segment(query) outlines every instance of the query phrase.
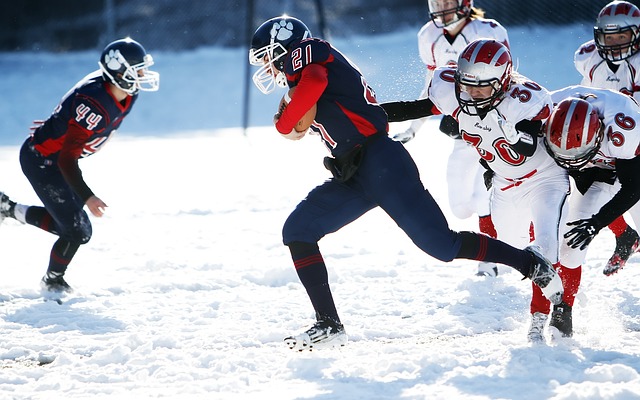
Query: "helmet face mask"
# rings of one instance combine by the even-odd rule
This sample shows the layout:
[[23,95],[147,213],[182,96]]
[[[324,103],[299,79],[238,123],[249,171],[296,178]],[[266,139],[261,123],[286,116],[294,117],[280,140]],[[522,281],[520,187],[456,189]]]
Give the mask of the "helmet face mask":
[[[640,10],[634,5],[625,1],[614,1],[603,8],[598,15],[594,29],[594,39],[598,52],[603,59],[614,62],[620,62],[628,58],[637,53],[640,49]],[[628,40],[618,40],[620,33],[628,38]]]
[[284,71],[284,61],[291,45],[305,39],[311,37],[311,33],[303,22],[295,18],[285,15],[265,21],[254,33],[249,53],[249,61],[251,65],[261,66],[253,75],[253,81],[260,91],[266,94],[273,92],[276,87],[286,87],[287,83]]
[[575,170],[582,168],[598,153],[604,137],[604,127],[595,109],[586,100],[575,98],[569,98],[560,102],[555,108],[543,128],[545,146],[548,152],[554,159],[558,165],[566,169]]
[[139,91],[157,91],[159,88],[159,73],[147,69],[154,64],[152,56],[146,53],[143,47],[137,42],[129,38],[113,41],[103,51],[100,60],[99,65],[105,79],[130,95],[136,94]]
[[428,3],[431,21],[439,28],[453,29],[461,24],[470,15],[473,4],[473,0],[429,0]]
[[254,83],[264,94],[268,94],[275,90],[276,87],[287,87],[286,77],[283,71],[284,67],[283,65],[284,57],[287,53],[281,43],[273,43],[258,49],[250,48],[249,53],[250,65],[261,66],[254,74],[252,78]]
[[485,113],[498,106],[503,99],[511,80],[512,61],[508,49],[502,44],[494,40],[479,39],[469,44],[460,55],[454,77],[455,81],[455,93],[461,110],[468,115],[479,115]]

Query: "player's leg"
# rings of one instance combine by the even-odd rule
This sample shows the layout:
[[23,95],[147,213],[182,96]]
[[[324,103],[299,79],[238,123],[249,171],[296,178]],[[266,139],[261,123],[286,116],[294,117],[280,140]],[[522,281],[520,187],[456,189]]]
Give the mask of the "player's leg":
[[608,226],[610,230],[614,233],[616,240],[616,245],[613,254],[608,261],[603,270],[603,273],[608,276],[612,275],[625,266],[627,261],[632,254],[640,249],[640,237],[637,232],[632,227],[628,225],[623,216],[620,216],[610,224]]
[[557,268],[562,279],[565,290],[562,302],[554,306],[551,315],[550,327],[553,328],[552,335],[570,337],[573,333],[573,309],[575,297],[580,287],[582,266],[586,259],[588,247],[582,250],[578,248],[574,249],[568,246],[567,239],[563,236],[572,228],[565,223],[588,218],[595,214],[613,195],[611,185],[601,182],[595,182],[584,195],[575,189],[570,196],[566,216],[560,225],[559,234],[560,241],[559,260]]
[[[545,257],[552,262],[562,280],[564,290],[563,301],[566,307],[567,303],[573,304],[573,300],[580,284],[580,277],[579,270],[574,269],[562,268],[559,259],[560,227],[565,225],[568,211],[568,200],[569,182],[565,172],[554,174],[537,177],[526,184],[533,184],[535,188],[528,197],[528,205],[524,206],[531,210],[531,222],[530,226],[534,228],[534,232],[530,236],[532,244],[540,248]],[[529,341],[536,342],[544,342],[544,327],[549,315],[551,305],[537,286],[532,285],[532,296],[530,305],[531,323],[528,334]],[[554,306],[555,310],[562,309],[562,306]],[[568,318],[570,323],[570,307]]]
[[[369,157],[365,157],[360,168],[366,177],[360,181],[368,198],[374,199],[407,234],[417,246],[428,254],[442,261],[450,261],[455,258],[463,258],[500,263],[513,267],[542,286],[546,293],[556,301],[562,290],[560,280],[550,264],[541,255],[530,249],[521,250],[484,235],[472,232],[456,232],[451,230],[440,208],[428,191],[425,191],[414,162],[401,144],[390,140],[390,145],[381,140],[373,143],[368,149]],[[383,169],[380,164],[380,160],[394,160],[385,164]]]
[[78,250],[79,246],[88,242],[92,234],[92,228],[87,213],[83,210],[84,202],[73,192],[64,179],[58,168],[52,165],[43,164],[43,159],[32,151],[27,146],[23,146],[20,156],[21,165],[24,173],[39,198],[45,207],[29,206],[16,207],[16,216],[20,215],[19,219],[23,219],[27,223],[59,236],[52,248],[47,272],[43,278],[43,283],[48,290],[71,290],[63,277],[69,264]]
[[316,314],[316,323],[306,331],[298,335],[284,338],[290,348],[302,351],[313,348],[342,345],[346,342],[346,335],[337,310],[329,285],[327,269],[317,243],[325,235],[336,231],[356,219],[376,205],[363,198],[361,193],[353,187],[354,183],[342,184],[332,179],[313,189],[291,214],[286,221],[283,228],[283,243],[288,246],[298,276],[308,295]]

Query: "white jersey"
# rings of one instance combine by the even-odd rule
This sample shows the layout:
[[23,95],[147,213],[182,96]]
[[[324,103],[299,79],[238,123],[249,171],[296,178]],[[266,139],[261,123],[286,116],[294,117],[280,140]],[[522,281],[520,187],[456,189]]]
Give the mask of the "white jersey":
[[429,89],[428,97],[443,114],[452,115],[458,120],[460,131],[464,140],[475,147],[481,157],[486,160],[493,171],[504,178],[516,180],[530,175],[537,171],[556,166],[555,162],[546,151],[541,137],[534,137],[539,142],[534,154],[528,157],[516,153],[506,141],[502,131],[498,124],[498,113],[506,120],[514,124],[522,120],[535,120],[546,119],[550,114],[552,107],[552,102],[548,91],[530,80],[522,83],[512,83],[503,101],[483,118],[466,114],[460,111],[458,102],[455,95],[455,82],[453,78],[455,71],[454,67],[442,67],[435,70],[433,80]]
[[444,29],[436,27],[434,23],[430,21],[423,26],[418,33],[418,44],[420,57],[427,68],[424,95],[433,75],[433,71],[438,67],[457,64],[458,56],[470,42],[483,38],[491,38],[504,44],[509,47],[507,32],[505,28],[493,19],[475,18],[469,20],[457,35],[451,44],[448,40]]
[[455,95],[454,67],[442,67],[436,69],[429,90],[428,97],[442,113],[454,116],[458,121],[462,138],[476,149],[480,157],[486,161],[495,174],[492,180],[491,214],[499,239],[516,247],[523,247],[529,244],[530,239],[529,230],[532,222],[535,230],[535,239],[533,244],[539,247],[545,257],[555,263],[558,259],[558,226],[569,187],[569,179],[566,171],[559,167],[545,149],[542,138],[534,134],[534,140],[538,140],[535,152],[528,157],[518,153],[509,145],[498,122],[498,116],[514,125],[522,120],[541,120],[549,117],[552,107],[552,102],[548,91],[535,83],[519,77],[510,85],[508,93],[497,107],[489,111],[484,118],[469,115],[461,111]]
[[555,104],[569,97],[583,98],[595,108],[604,124],[605,134],[602,144],[597,154],[584,168],[597,167],[605,169],[615,169],[615,159],[631,159],[640,154],[640,107],[634,98],[612,90],[595,88],[583,86],[572,86],[550,93]]
[[594,40],[592,40],[579,47],[574,56],[574,63],[576,68],[583,78],[580,85],[615,90],[634,97],[640,101],[640,52],[619,63],[616,71],[614,72],[606,61],[598,53]]
[[[600,149],[594,157],[584,168],[592,168],[615,169],[615,159],[630,159],[640,154],[640,108],[635,99],[619,92],[607,89],[602,89],[583,86],[571,86],[551,93],[554,102],[559,102],[566,98],[573,97],[583,98],[594,106],[603,122],[605,134]],[[576,191],[570,198],[568,221],[575,221],[589,218],[600,211],[617,193],[621,187],[619,180],[613,184],[595,181],[583,195]],[[562,264],[569,268],[575,268],[585,263],[587,248],[583,250],[570,248],[565,239],[561,244],[560,254]],[[640,226],[640,202],[628,210],[636,226]],[[565,231],[571,227],[564,227]]]

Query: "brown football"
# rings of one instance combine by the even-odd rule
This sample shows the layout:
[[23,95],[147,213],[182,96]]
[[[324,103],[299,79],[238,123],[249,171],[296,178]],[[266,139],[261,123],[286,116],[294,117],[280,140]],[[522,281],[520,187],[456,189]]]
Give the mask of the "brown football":
[[[310,127],[314,120],[316,115],[317,110],[317,106],[315,103],[303,116],[296,125],[294,129],[299,132],[304,132]],[[286,96],[283,96],[280,102],[278,110],[278,115],[281,114],[288,103],[285,99]],[[289,98],[291,98],[296,88],[295,86],[288,91]]]

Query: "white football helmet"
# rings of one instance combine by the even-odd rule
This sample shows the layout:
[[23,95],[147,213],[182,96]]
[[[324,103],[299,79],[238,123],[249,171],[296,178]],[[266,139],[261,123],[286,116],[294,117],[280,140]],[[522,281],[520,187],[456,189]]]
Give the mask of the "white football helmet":
[[292,44],[311,37],[311,32],[303,22],[295,18],[285,15],[268,20],[258,27],[253,36],[249,53],[249,64],[262,67],[253,74],[253,82],[265,95],[274,91],[276,86],[287,87],[286,77],[284,71],[284,58]]
[[604,128],[596,110],[588,101],[578,98],[567,98],[558,103],[543,127],[545,145],[549,153],[560,166],[567,169],[578,169],[586,165],[598,151],[604,137]]
[[[610,61],[617,62],[621,61],[637,53],[640,48],[640,9],[631,3],[624,1],[613,1],[604,7],[598,15],[594,29],[594,39],[599,53],[602,58]],[[605,42],[605,35],[627,32],[631,34],[630,41],[621,44],[607,45]]]
[[430,18],[438,28],[453,29],[465,21],[470,16],[473,5],[473,0],[429,0],[428,3],[430,15]]
[[[456,82],[455,89],[456,97],[463,112],[470,115],[476,115],[485,113],[494,108],[504,99],[504,95],[511,81],[512,61],[510,53],[507,47],[498,41],[487,39],[479,39],[470,43],[459,56],[454,78]],[[470,87],[491,87],[492,89],[487,98],[473,98],[469,93]]]

